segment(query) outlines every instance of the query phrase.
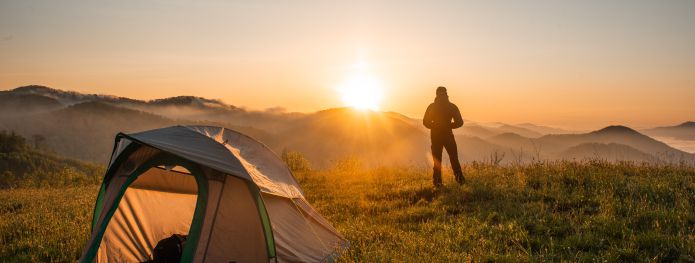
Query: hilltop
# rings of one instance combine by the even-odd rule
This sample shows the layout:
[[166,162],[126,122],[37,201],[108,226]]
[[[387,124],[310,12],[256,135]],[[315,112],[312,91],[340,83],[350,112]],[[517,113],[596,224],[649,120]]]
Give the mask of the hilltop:
[[[343,166],[295,173],[309,201],[350,243],[350,247],[340,257],[339,262],[466,262],[470,261],[499,262],[640,262],[646,259],[659,262],[689,262],[695,258],[695,242],[691,233],[695,198],[692,194],[695,172],[692,167],[673,165],[641,165],[593,161],[589,162],[547,162],[516,166],[497,166],[477,163],[463,167],[468,179],[465,186],[456,186],[450,173],[444,175],[445,185],[439,192],[432,192],[429,170],[415,167],[382,167],[371,169]],[[89,226],[98,185],[78,187],[0,190],[0,231],[3,235],[0,258],[12,262],[69,262],[78,258],[89,235]]]

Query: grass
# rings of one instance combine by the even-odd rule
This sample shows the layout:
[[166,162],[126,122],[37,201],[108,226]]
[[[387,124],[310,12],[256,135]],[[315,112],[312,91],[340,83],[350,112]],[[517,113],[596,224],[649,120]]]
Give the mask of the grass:
[[74,261],[80,256],[82,248],[86,242],[89,234],[91,215],[98,188],[97,186],[83,186],[79,187],[32,189],[20,189],[0,190],[0,262],[63,262]]
[[[473,163],[466,166],[467,184],[461,187],[455,184],[449,174],[445,174],[445,187],[436,192],[432,191],[429,169],[413,167],[396,167],[365,169],[341,165],[333,169],[296,173],[308,199],[350,242],[350,248],[339,260],[343,262],[381,262],[388,261],[429,262],[464,261],[484,262],[577,261],[695,261],[695,167],[638,165],[628,163],[612,164],[601,162],[555,162],[506,167]],[[0,190],[0,261],[71,261],[77,258],[87,238],[96,186],[52,189],[28,189]]]

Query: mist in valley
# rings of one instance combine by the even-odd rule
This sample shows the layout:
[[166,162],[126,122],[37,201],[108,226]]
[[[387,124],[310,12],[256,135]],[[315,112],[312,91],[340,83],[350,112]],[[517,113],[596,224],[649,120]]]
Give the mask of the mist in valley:
[[[421,120],[412,118],[393,112],[363,111],[346,108],[335,108],[312,113],[294,113],[279,109],[252,111],[226,104],[222,101],[190,96],[183,96],[145,101],[107,95],[94,95],[58,90],[40,86],[29,86],[0,92],[0,130],[13,131],[27,138],[36,140],[36,145],[49,152],[97,163],[105,163],[110,155],[115,135],[119,132],[129,133],[175,125],[206,125],[227,127],[249,135],[264,143],[278,154],[285,152],[297,152],[303,155],[313,167],[326,167],[346,158],[353,158],[368,166],[393,165],[429,166],[429,133],[421,124]],[[461,161],[465,163],[480,162],[499,164],[517,164],[550,160],[588,160],[593,159],[658,163],[693,162],[694,158],[691,138],[682,136],[673,140],[664,140],[664,135],[683,134],[695,134],[692,125],[656,128],[642,132],[623,126],[611,126],[587,133],[583,133],[528,123],[515,125],[502,123],[490,124],[467,121],[461,129],[455,130]]]

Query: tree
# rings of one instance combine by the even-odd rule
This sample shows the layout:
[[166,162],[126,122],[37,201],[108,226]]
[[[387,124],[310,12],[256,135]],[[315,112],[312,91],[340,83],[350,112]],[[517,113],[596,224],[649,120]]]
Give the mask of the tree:
[[5,131],[0,131],[0,153],[20,152],[26,149],[26,142],[24,138],[20,136],[15,134],[14,131],[8,133]]

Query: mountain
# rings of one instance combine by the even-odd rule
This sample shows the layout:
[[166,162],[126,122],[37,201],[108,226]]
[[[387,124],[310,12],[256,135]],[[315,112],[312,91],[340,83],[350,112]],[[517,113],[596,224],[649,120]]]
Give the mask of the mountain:
[[544,135],[553,134],[566,134],[575,133],[575,132],[563,129],[556,128],[547,126],[533,124],[531,123],[523,123],[519,124],[516,124],[515,126],[527,129]]
[[126,107],[159,106],[190,106],[200,108],[225,108],[236,109],[236,107],[225,104],[219,100],[209,99],[192,96],[181,96],[145,101],[110,95],[94,94],[84,94],[77,92],[60,90],[38,85],[30,85],[13,89],[8,91],[4,91],[4,93],[18,95],[28,95],[39,96],[52,99],[65,106],[77,104],[85,102],[99,102]]
[[676,161],[685,160],[692,161],[695,157],[695,155],[678,150],[664,143],[642,134],[628,127],[617,125],[606,127],[602,129],[588,133],[582,134],[548,135],[542,137],[538,139],[540,144],[553,152],[559,153],[564,149],[585,143],[601,143],[605,144],[612,143],[627,145],[664,161]]
[[0,124],[0,130],[12,130],[28,137],[35,135],[40,135],[46,138],[46,143],[49,148],[62,155],[84,160],[99,162],[107,161],[112,149],[114,136],[119,132],[131,132],[171,125],[175,122],[157,115],[115,106],[100,102],[91,101],[76,104],[53,111],[36,114],[29,118],[20,116],[3,118]]
[[300,113],[289,113],[276,109],[271,109],[264,111],[249,111],[242,108],[226,104],[220,100],[204,98],[195,96],[179,96],[145,101],[109,95],[95,94],[84,94],[72,91],[65,91],[38,85],[30,85],[3,92],[10,94],[15,94],[39,96],[55,100],[64,106],[68,106],[86,102],[98,102],[145,112],[165,117],[174,120],[201,120],[225,123],[233,122],[235,126],[253,126],[260,129],[275,130],[304,115]]
[[512,133],[520,135],[524,137],[531,138],[537,138],[542,136],[543,134],[540,133],[526,128],[520,127],[515,126],[507,124],[502,125],[496,128],[503,133]]
[[605,143],[584,143],[569,148],[561,153],[559,158],[570,160],[579,160],[596,159],[610,161],[623,161],[646,162],[655,162],[659,160],[651,155],[640,151],[632,147],[625,145],[613,143],[603,144]]
[[389,117],[400,120],[407,123],[412,126],[423,129],[423,130],[427,129],[423,126],[421,119],[419,119],[411,118],[402,114],[395,112],[384,112],[382,113],[386,115]]
[[520,149],[524,148],[529,149],[533,147],[534,140],[530,138],[525,137],[515,133],[508,132],[501,134],[488,138],[488,141],[499,145],[503,145],[506,147],[514,149]]
[[202,108],[211,107],[225,108],[236,109],[236,107],[229,105],[223,103],[222,101],[213,99],[208,99],[200,97],[192,96],[177,96],[173,97],[161,99],[157,99],[149,101],[149,104],[155,105],[168,106],[190,106]]
[[63,105],[58,101],[52,98],[34,94],[20,94],[1,91],[0,94],[0,113],[7,113],[11,112],[15,115],[20,115],[31,114],[46,111],[54,110],[62,107]]
[[[315,165],[322,166],[329,165],[335,161],[349,156],[360,157],[366,164],[375,165],[409,164],[418,165],[426,165],[431,161],[428,153],[430,147],[429,132],[421,129],[421,123],[409,118],[405,119],[399,114],[376,112],[365,112],[347,108],[338,108],[325,110],[310,114],[294,123],[288,130],[281,131],[285,136],[277,146],[273,147],[276,152],[287,149],[301,152]],[[459,159],[464,162],[489,160],[491,154],[496,152],[510,155],[505,147],[494,144],[475,136],[457,135],[456,139],[459,152]],[[444,163],[448,163],[448,155],[444,154]]]
[[364,161],[370,164],[417,163],[425,162],[422,156],[423,149],[427,149],[428,143],[426,133],[394,114],[366,111],[360,111],[348,108],[338,108],[320,111],[293,122],[286,130],[279,132],[283,135],[283,139],[274,149],[287,149],[301,152],[314,163],[325,165],[336,160],[349,156],[361,157]]
[[[497,154],[507,156],[513,156],[513,151],[506,147],[498,145],[477,137],[472,137],[464,135],[458,135],[456,139],[460,162],[474,162],[472,161],[485,162],[490,161],[492,155]],[[444,153],[443,162],[448,164],[448,157]],[[512,159],[504,157],[507,159],[503,159],[503,164]],[[425,152],[423,155],[427,158],[429,153]]]
[[695,141],[695,122],[690,121],[674,126],[658,127],[642,131],[650,136],[663,137],[671,137],[680,140],[686,140]]
[[493,128],[488,127],[484,127],[480,125],[474,124],[463,124],[465,125],[455,131],[456,134],[466,135],[469,136],[483,138],[483,139],[496,135],[501,133]]
[[528,161],[532,160],[555,159],[557,158],[557,153],[565,147],[559,146],[553,142],[544,142],[536,138],[528,138],[515,133],[504,133],[488,138],[487,140],[503,148],[508,155],[516,161]]
[[183,96],[145,101],[107,95],[85,94],[69,91],[64,91],[35,85],[22,87],[0,93],[0,130],[12,130],[29,137],[37,135],[45,137],[47,146],[59,154],[89,161],[105,162],[110,154],[114,135],[119,132],[131,132],[179,124],[199,124],[231,127],[266,141],[273,141],[274,137],[263,131],[276,129],[281,125],[291,121],[300,115],[291,113],[281,113],[251,112],[214,100],[191,96]]
[[37,95],[53,99],[58,101],[64,105],[70,105],[90,101],[97,101],[115,103],[142,103],[142,101],[127,98],[108,95],[90,94],[84,94],[72,91],[65,91],[44,86],[38,85],[30,85],[16,88],[7,92],[15,94],[33,95]]
[[0,130],[11,130],[28,137],[39,135],[45,138],[45,143],[48,148],[59,154],[73,158],[101,163],[108,161],[113,145],[114,136],[120,132],[134,132],[175,125],[202,125],[223,126],[231,128],[268,142],[274,142],[274,137],[262,131],[252,127],[209,121],[187,120],[174,120],[158,115],[142,111],[121,107],[106,103],[94,101],[88,101],[52,111],[35,114],[28,118],[24,116],[7,116],[0,119]]
[[481,138],[487,138],[498,135],[506,133],[514,133],[529,138],[537,138],[542,136],[543,134],[529,129],[512,125],[502,123],[496,126],[490,126],[474,123],[467,123],[462,127],[454,132],[457,134],[480,137]]
[[[111,153],[114,135],[119,132],[133,132],[174,125],[211,125],[232,128],[256,138],[277,152],[288,150],[301,152],[315,166],[327,166],[346,157],[357,157],[369,165],[412,164],[425,166],[431,161],[429,155],[429,131],[422,127],[421,121],[393,112],[360,111],[347,108],[335,108],[312,113],[289,113],[279,109],[251,111],[216,100],[192,96],[181,96],[145,101],[107,95],[83,94],[70,91],[63,91],[41,86],[28,86],[0,92],[0,130],[14,131],[25,137],[39,139],[44,147],[60,155],[105,164]],[[530,125],[482,124],[469,121],[460,129],[455,130],[460,160],[465,162],[478,161],[489,161],[502,158],[502,163],[536,160],[577,159],[599,157],[606,159],[677,161],[682,160],[695,160],[695,155],[678,150],[625,126],[611,126],[592,132],[580,134],[555,134],[543,135],[542,126]],[[687,123],[678,128],[689,128]]]

